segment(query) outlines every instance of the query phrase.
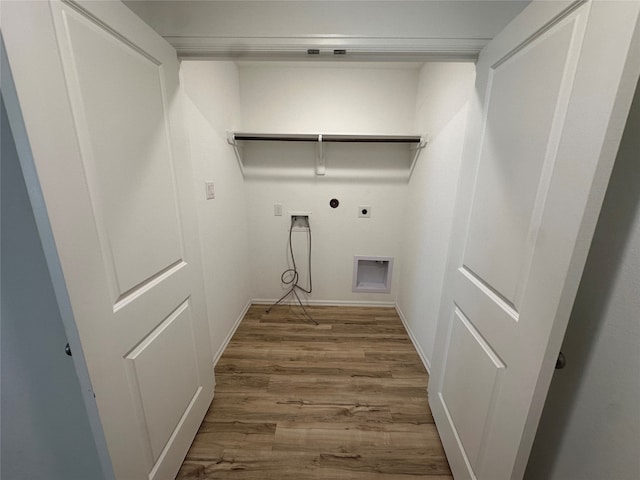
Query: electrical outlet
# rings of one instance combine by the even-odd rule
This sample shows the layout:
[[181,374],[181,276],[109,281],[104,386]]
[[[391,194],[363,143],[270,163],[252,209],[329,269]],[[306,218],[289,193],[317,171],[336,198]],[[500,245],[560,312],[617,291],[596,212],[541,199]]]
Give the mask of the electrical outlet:
[[208,200],[213,199],[215,198],[214,183],[212,182],[205,182],[206,199]]
[[364,206],[359,206],[358,209],[358,217],[361,218],[370,218],[371,216],[371,206],[366,205]]
[[282,204],[274,204],[274,216],[281,216],[283,215],[282,206],[283,208]]

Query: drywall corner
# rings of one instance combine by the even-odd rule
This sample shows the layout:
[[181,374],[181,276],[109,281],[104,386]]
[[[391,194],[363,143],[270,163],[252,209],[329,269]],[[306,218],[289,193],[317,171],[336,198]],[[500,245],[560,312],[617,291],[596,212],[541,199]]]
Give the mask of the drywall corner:
[[[199,222],[205,289],[210,328],[212,352],[219,352],[236,325],[238,316],[243,312],[250,297],[249,289],[248,238],[245,210],[244,181],[232,148],[226,141],[226,131],[237,127],[240,121],[238,69],[233,62],[193,61],[184,60],[181,64],[181,85],[185,93],[185,120],[190,146]],[[207,199],[205,182],[213,183],[214,198]]]
[[432,355],[447,259],[450,234],[452,226],[458,179],[466,126],[468,105],[473,89],[475,77],[475,66],[469,63],[431,63],[424,66],[420,73],[415,123],[417,131],[429,137],[429,143],[418,159],[408,186],[406,216],[403,235],[398,307],[403,313],[403,320],[428,364]]

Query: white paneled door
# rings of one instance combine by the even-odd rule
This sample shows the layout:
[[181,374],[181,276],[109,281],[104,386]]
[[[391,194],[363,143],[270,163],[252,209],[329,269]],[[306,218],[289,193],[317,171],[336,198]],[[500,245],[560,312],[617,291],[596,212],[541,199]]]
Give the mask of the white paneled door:
[[120,480],[173,479],[211,401],[214,381],[190,169],[178,102],[178,63],[174,49],[119,2],[21,2],[2,2],[2,32],[41,188],[115,475]]
[[533,2],[482,51],[478,62],[474,112],[466,142],[447,277],[440,314],[429,392],[430,403],[456,479],[507,480],[522,477],[599,211],[640,68],[640,39],[637,32],[640,2]]

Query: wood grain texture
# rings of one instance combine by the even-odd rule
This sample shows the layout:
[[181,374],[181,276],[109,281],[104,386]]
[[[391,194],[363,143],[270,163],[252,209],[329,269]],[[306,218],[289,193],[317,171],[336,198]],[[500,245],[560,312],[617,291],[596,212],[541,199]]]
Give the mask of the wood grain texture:
[[266,315],[265,306],[255,305],[250,308],[216,367],[216,391],[214,399],[177,477],[181,480],[210,479],[304,480],[308,479],[397,480],[453,480],[427,401],[427,374],[395,310],[391,308],[341,307],[307,307],[320,326],[316,326],[305,320],[299,307],[279,306]]

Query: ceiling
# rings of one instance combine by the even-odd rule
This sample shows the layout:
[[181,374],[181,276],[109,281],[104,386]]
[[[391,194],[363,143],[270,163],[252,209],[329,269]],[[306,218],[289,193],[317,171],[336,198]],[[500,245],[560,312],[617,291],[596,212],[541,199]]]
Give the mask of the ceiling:
[[[291,60],[385,60],[408,61],[414,60],[475,58],[481,48],[527,5],[528,0],[430,0],[426,1],[404,0],[258,0],[197,1],[183,0],[125,0],[125,4],[175,47],[182,58],[228,58],[250,60],[278,59]],[[320,51],[317,55],[308,55],[308,48]],[[333,50],[346,50],[346,54],[335,54]]]

